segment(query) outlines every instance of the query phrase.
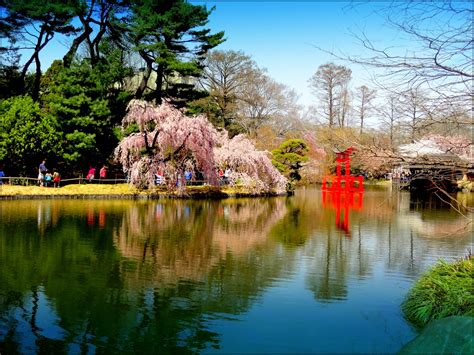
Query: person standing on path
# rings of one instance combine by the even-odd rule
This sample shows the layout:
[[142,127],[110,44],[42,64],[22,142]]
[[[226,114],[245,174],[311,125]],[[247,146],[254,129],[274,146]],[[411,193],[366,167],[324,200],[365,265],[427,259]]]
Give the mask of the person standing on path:
[[39,165],[38,182],[40,186],[42,186],[44,185],[44,181],[45,175],[48,171],[48,170],[45,164],[46,164],[46,159],[43,159],[42,163]]
[[103,165],[99,172],[99,176],[101,181],[106,179],[107,169],[108,168],[104,165]]
[[5,177],[5,174],[2,167],[0,165],[0,185],[3,185],[3,179],[1,178]]

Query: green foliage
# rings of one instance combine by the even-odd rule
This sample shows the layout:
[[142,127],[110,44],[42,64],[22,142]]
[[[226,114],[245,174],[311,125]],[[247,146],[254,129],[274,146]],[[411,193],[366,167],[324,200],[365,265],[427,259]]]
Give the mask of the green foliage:
[[299,171],[303,163],[309,159],[305,155],[309,149],[306,143],[300,139],[291,139],[282,143],[279,148],[272,151],[273,157],[272,163],[280,172],[289,178],[292,182],[301,180],[301,177]]
[[0,65],[0,99],[4,99],[10,97],[20,95],[23,93],[22,88],[23,86],[22,81],[21,74],[15,66],[7,65]]
[[86,169],[88,165],[107,160],[117,142],[117,138],[113,128],[119,119],[112,115],[112,109],[119,113],[123,112],[125,104],[129,96],[113,88],[113,84],[125,74],[117,68],[117,63],[109,60],[98,63],[94,68],[85,60],[80,63],[72,65],[68,68],[64,68],[60,62],[55,62],[44,76],[43,80],[44,88],[41,100],[46,110],[56,117],[64,135],[63,150],[61,157],[65,161],[67,170],[73,170],[77,167],[81,170]]
[[58,130],[58,123],[53,115],[41,110],[38,103],[34,102],[31,97],[25,96],[19,96],[0,101],[0,160],[8,167],[9,175],[20,174],[32,174],[37,173],[37,167],[40,160],[44,158],[53,157],[60,152],[61,133]]
[[421,277],[410,291],[402,306],[403,311],[408,320],[418,326],[424,326],[433,320],[455,315],[459,315],[474,316],[474,301],[473,264],[474,258],[471,256],[451,264],[442,260],[430,270]]
[[[197,77],[201,74],[202,68],[201,62],[206,52],[223,42],[223,31],[212,35],[209,29],[203,29],[212,10],[207,10],[205,6],[192,4],[186,1],[180,0],[167,1],[145,0],[134,3],[132,7],[133,14],[130,25],[130,38],[135,45],[134,50],[138,52],[148,65],[156,74],[156,86],[149,99],[155,98],[159,103],[164,98],[172,98],[177,105],[184,105],[187,101],[200,98],[194,87],[194,84],[183,81],[182,77]],[[140,99],[142,93],[137,95]]]

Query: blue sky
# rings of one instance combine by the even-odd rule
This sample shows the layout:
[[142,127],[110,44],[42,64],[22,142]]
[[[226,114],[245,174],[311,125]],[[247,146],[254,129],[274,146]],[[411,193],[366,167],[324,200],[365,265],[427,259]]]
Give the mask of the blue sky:
[[[351,2],[335,1],[330,2],[310,1],[297,2],[283,1],[214,1],[196,0],[191,3],[205,5],[209,8],[216,6],[207,26],[215,32],[224,30],[227,41],[216,48],[222,50],[240,50],[254,59],[260,67],[266,68],[270,76],[277,81],[295,89],[300,96],[300,103],[306,105],[315,104],[315,99],[308,85],[308,81],[320,65],[332,61],[338,63],[330,55],[319,50],[315,47],[352,54],[359,53],[363,50],[351,32],[360,33],[364,31],[370,39],[375,41],[382,46],[386,46],[401,42],[398,34],[384,24],[384,19],[374,13],[377,7],[386,6],[387,2],[375,3],[360,3],[350,6]],[[44,72],[52,61],[63,56],[71,40],[57,36],[41,54]],[[365,84],[370,86],[370,73],[363,68],[340,62],[353,70],[352,88]]]
[[397,33],[385,25],[383,19],[374,12],[379,7],[387,4],[362,4],[350,6],[348,2],[335,1],[331,2],[308,1],[304,2],[232,1],[194,1],[193,3],[217,7],[210,17],[209,26],[215,31],[224,30],[227,41],[218,47],[218,49],[240,50],[249,55],[262,67],[267,68],[269,75],[277,81],[292,87],[301,95],[300,102],[306,105],[312,104],[315,99],[308,86],[308,80],[316,71],[319,66],[331,61],[348,66],[353,70],[352,86],[370,85],[370,72],[360,67],[337,61],[329,55],[317,49],[319,47],[328,50],[344,52],[350,54],[359,53],[363,50],[352,33],[364,32],[373,40],[384,46],[388,46],[400,40]]

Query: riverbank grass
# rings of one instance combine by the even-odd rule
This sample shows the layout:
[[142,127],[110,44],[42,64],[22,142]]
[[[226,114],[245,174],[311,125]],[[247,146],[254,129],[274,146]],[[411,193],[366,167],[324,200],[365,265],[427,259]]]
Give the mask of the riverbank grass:
[[218,187],[206,185],[194,186],[188,186],[178,195],[176,191],[172,192],[168,191],[165,186],[161,186],[147,190],[140,190],[128,184],[79,184],[69,185],[59,188],[49,187],[4,185],[0,185],[0,196],[16,197],[41,196],[80,196],[86,196],[90,195],[103,196],[142,196],[144,197],[151,196],[191,198],[221,198],[238,196],[243,197],[256,195],[250,189],[240,186],[233,187],[227,186]]
[[452,263],[441,260],[418,280],[408,294],[402,305],[402,309],[407,319],[417,326],[422,327],[434,320],[450,316],[474,316],[474,298],[473,267],[474,257],[470,255],[465,258]]
[[50,187],[28,186],[4,185],[0,186],[0,196],[24,196],[29,195],[33,196],[68,195],[133,195],[140,192],[129,184],[116,184],[112,185],[102,184],[75,184],[58,188]]

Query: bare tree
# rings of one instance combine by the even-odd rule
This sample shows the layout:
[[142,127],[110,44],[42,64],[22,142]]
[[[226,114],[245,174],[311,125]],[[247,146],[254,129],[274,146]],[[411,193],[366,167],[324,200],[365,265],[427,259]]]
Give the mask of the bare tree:
[[348,116],[351,110],[351,93],[348,87],[348,82],[342,88],[338,100],[336,104],[336,108],[338,123],[339,127],[344,127],[348,125]]
[[389,94],[385,99],[386,105],[382,105],[378,106],[377,111],[379,118],[380,116],[381,129],[386,132],[388,131],[389,138],[389,142],[391,151],[395,151],[394,150],[397,140],[400,136],[400,121],[401,107],[399,95]]
[[384,86],[393,89],[401,88],[405,91],[407,87],[414,89],[422,88],[430,93],[430,97],[445,101],[449,101],[463,107],[468,111],[472,110],[473,55],[474,51],[473,30],[473,20],[474,11],[471,3],[467,1],[412,1],[393,1],[379,12],[386,18],[387,23],[411,40],[408,47],[382,47],[376,44],[363,33],[356,36],[364,48],[368,51],[368,55],[348,55],[331,53],[337,58],[347,60],[352,63],[362,64],[369,67],[382,69],[378,76],[378,81]]
[[[347,85],[351,78],[351,70],[344,66],[327,63],[328,64],[321,65],[313,76],[309,79],[309,83],[315,94],[320,98],[323,111],[325,117],[328,121],[330,127],[334,127],[339,113],[337,107],[337,103],[343,102],[344,91],[347,89]],[[342,125],[340,121],[338,125]]]
[[429,99],[421,90],[411,89],[401,93],[400,98],[401,108],[400,115],[403,120],[403,124],[406,128],[410,141],[413,142],[422,135],[424,129],[432,123],[430,119],[432,116],[430,110],[430,106],[431,104]]
[[262,124],[269,122],[270,119],[280,115],[285,109],[286,99],[285,92],[286,88],[283,84],[278,83],[268,76],[265,71],[258,69],[254,69],[249,73],[247,86],[243,89],[238,98],[238,115],[236,121],[247,134],[253,135]]
[[249,83],[249,77],[252,71],[256,69],[256,64],[250,57],[239,51],[227,50],[229,51],[213,51],[208,54],[204,63],[204,76],[198,80],[198,85],[209,93],[212,103],[217,106],[218,114],[217,120],[226,128],[235,120],[237,107],[237,99]]
[[357,109],[360,121],[360,134],[363,134],[364,122],[370,112],[372,108],[372,102],[376,94],[375,90],[371,89],[364,85],[357,88],[356,93],[358,101],[358,107]]
[[281,84],[282,95],[278,111],[267,122],[270,127],[272,127],[277,137],[282,138],[290,132],[304,132],[302,116],[302,106],[298,104],[298,95],[295,90],[289,88]]

